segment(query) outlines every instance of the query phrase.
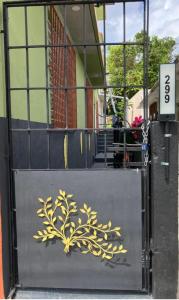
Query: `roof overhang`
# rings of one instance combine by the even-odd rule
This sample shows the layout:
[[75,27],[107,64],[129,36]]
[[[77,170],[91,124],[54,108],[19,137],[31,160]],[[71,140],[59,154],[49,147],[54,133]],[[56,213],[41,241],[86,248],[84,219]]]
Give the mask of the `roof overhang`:
[[[82,4],[78,4],[79,10],[72,10],[75,5],[66,5],[66,18],[64,16],[64,6],[60,7],[60,10],[64,19],[66,19],[66,23],[68,29],[72,40],[75,45],[91,44],[93,45],[99,43],[99,36],[96,17],[94,4],[86,4],[83,6]],[[92,46],[86,47],[80,46],[76,46],[76,48],[84,65],[85,65],[85,55],[86,57],[86,68],[88,77],[91,83],[94,87],[96,86],[103,85],[104,79],[104,73],[102,53],[101,46]],[[85,11],[85,21],[84,18],[84,9]],[[86,33],[84,37],[84,28]]]

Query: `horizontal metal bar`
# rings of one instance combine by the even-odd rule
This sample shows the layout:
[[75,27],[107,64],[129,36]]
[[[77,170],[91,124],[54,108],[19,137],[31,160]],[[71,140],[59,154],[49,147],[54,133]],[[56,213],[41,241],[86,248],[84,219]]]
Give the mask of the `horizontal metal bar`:
[[107,152],[113,152],[115,151],[124,152],[125,150],[129,152],[142,152],[142,151],[141,147],[137,147],[133,146],[134,147],[129,146],[131,147],[107,147]]
[[126,162],[126,166],[135,167],[143,167],[143,162]]
[[[111,170],[110,166],[109,168],[78,168],[74,169],[76,168],[63,169],[65,168],[58,169],[60,168],[56,169],[47,169],[49,168],[41,169],[12,169],[13,172],[25,171],[29,172],[34,171],[62,171],[66,172],[71,171],[69,172],[76,171],[85,171],[87,170],[92,172],[98,170],[102,170],[109,171],[107,170],[111,171]],[[143,163],[141,162],[126,162],[126,166],[132,166],[137,168],[141,168],[143,167]],[[112,169],[115,173],[116,172],[120,169],[123,169],[123,167],[120,168]],[[112,165],[110,164],[108,163],[108,165]]]
[[38,48],[57,48],[80,47],[93,47],[110,46],[124,46],[122,45],[131,46],[143,46],[146,44],[142,43],[132,42],[128,41],[130,42],[121,42],[101,43],[85,43],[81,44],[76,43],[68,44],[51,44],[43,45],[45,44],[33,45],[28,45],[10,46],[7,48],[11,50],[13,49],[17,49]]
[[[53,0],[49,2],[50,1],[36,1],[32,0],[30,1],[16,1],[4,2],[4,5],[7,7],[15,7],[34,6],[41,6],[60,5],[74,5],[74,1],[63,0],[59,2],[59,0],[53,1]],[[75,3],[75,5],[86,4],[92,4],[96,5],[105,4],[111,4],[127,2],[125,3],[132,2],[132,3],[137,2],[144,2],[144,0],[85,0],[87,1],[76,0]]]
[[[126,146],[131,147],[135,145],[135,147],[140,147],[143,145],[140,143],[136,143],[138,144],[134,143],[132,144],[126,143]],[[124,145],[124,143],[112,143],[113,147],[119,147]],[[132,129],[130,128],[131,133],[132,131]]]
[[97,86],[72,86],[62,87],[58,86],[48,87],[19,87],[9,88],[10,91],[21,90],[55,90],[53,89],[62,90],[69,90],[86,89],[105,89],[112,88],[121,89],[125,88],[130,89],[141,89],[145,86],[141,85],[109,85],[103,86],[105,85],[99,85]]
[[126,127],[120,128],[107,128],[103,129],[95,128],[50,128],[46,127],[44,128],[12,128],[9,130],[14,131],[21,132],[38,131],[46,131],[50,132],[57,131],[67,132],[84,131],[89,132],[93,131],[104,132],[113,131],[115,130],[120,132],[129,131],[141,131],[141,128],[124,128]]

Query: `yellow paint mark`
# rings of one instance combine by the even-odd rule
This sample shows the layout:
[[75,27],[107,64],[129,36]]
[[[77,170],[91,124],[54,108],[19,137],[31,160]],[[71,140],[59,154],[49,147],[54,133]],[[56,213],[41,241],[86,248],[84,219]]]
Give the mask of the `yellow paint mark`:
[[65,135],[64,140],[64,162],[65,170],[68,166],[68,135]]

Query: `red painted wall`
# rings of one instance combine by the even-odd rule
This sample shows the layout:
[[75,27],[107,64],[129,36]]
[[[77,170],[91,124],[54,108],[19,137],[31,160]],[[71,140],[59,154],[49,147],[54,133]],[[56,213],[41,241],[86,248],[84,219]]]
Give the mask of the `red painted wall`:
[[[52,121],[53,127],[63,128],[67,127],[72,128],[77,128],[77,94],[75,89],[72,89],[72,87],[76,87],[76,55],[74,47],[69,47],[71,45],[69,38],[67,34],[66,41],[67,47],[51,47],[49,53],[50,83],[52,87],[60,87],[65,88],[65,85],[71,88],[65,92],[65,89],[51,89],[51,100],[52,98],[51,109]],[[56,10],[54,6],[50,6],[49,13],[49,43],[52,45],[65,45],[65,37],[64,28]]]

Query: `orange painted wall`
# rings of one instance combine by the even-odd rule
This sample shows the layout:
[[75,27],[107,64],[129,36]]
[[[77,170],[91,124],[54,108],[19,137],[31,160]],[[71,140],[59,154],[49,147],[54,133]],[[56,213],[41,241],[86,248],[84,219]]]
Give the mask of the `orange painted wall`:
[[[2,254],[2,219],[0,214],[0,299],[4,299],[4,294],[3,279],[3,269]],[[1,206],[0,208],[0,213],[1,211]],[[1,201],[1,196],[0,199]]]

